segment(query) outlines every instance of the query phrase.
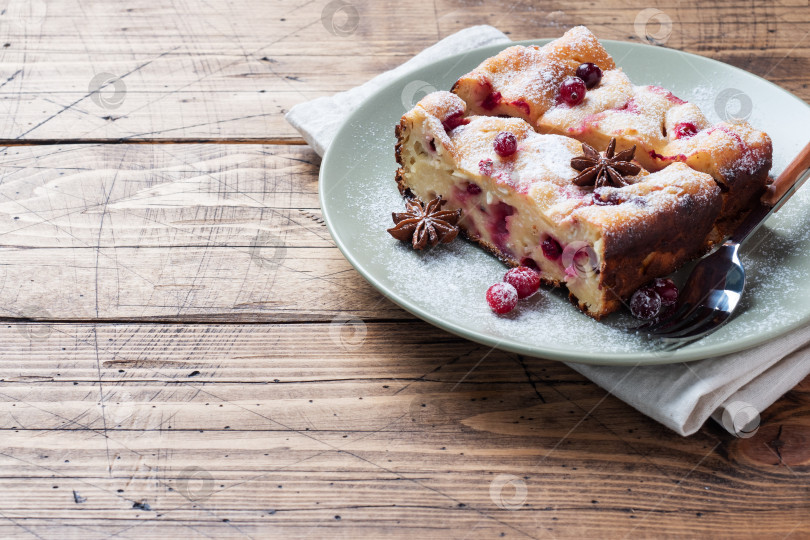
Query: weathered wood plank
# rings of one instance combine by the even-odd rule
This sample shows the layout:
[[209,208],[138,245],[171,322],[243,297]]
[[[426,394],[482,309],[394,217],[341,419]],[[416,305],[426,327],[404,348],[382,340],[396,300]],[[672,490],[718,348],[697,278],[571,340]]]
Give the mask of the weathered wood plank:
[[72,248],[103,247],[249,247],[255,245],[257,235],[276,237],[290,247],[329,247],[333,244],[322,221],[317,193],[318,156],[305,146],[213,145],[83,145],[7,147],[0,155],[0,246]]
[[320,216],[317,198],[317,157],[306,147],[242,145],[72,145],[59,147],[11,147],[0,157],[0,252],[2,259],[0,266],[0,316],[54,319],[265,320],[330,320],[345,311],[359,317],[412,318],[373,290],[351,267],[334,246]]
[[[752,439],[735,439],[712,424],[690,439],[673,438],[666,429],[601,391],[561,364],[489,350],[417,323],[367,323],[362,339],[346,341],[328,325],[3,325],[0,329],[0,480],[0,533],[5,537],[26,535],[95,536],[154,537],[186,527],[189,535],[300,535],[379,536],[438,535],[463,538],[472,530],[485,536],[538,537],[646,534],[744,535],[755,528],[776,535],[807,534],[808,487],[806,480],[810,459],[806,446],[810,393],[795,391],[788,398],[791,408],[775,407],[763,416],[762,428]],[[764,450],[775,442],[785,461]]]
[[[42,320],[142,318],[163,321],[223,320],[229,324],[2,323],[0,333],[0,538],[322,537],[577,537],[609,536],[808,537],[810,378],[767,411],[755,436],[737,440],[711,423],[693,437],[680,439],[558,363],[495,351],[461,340],[415,320],[374,293],[335,250],[320,220],[317,199],[317,158],[307,147],[185,145],[9,148],[0,157],[0,303],[4,315]],[[348,0],[358,13],[357,27],[343,36],[321,23],[328,1],[130,2],[11,0],[0,9],[0,139],[198,139],[299,141],[281,115],[299,101],[344,90],[398,64],[445,35],[472,24],[493,23],[516,39],[557,36],[574,24],[587,24],[604,39],[638,40],[633,23],[648,3],[562,4],[439,2],[398,4]],[[764,76],[808,100],[810,14],[805,2],[739,4],[726,1],[709,6],[660,6],[674,23],[665,45],[717,58]],[[119,76],[127,88],[92,96],[89,89]],[[242,324],[238,321],[275,321],[280,324]]]
[[329,320],[347,313],[360,318],[413,318],[378,293],[354,271],[336,248],[280,248],[271,242],[256,249],[248,247],[202,248],[195,247],[145,248],[1,249],[0,279],[3,284],[0,294],[0,316],[49,320],[127,319],[172,321],[282,321]]
[[[548,3],[540,7],[530,3],[496,2],[458,4],[454,1],[397,3],[353,0],[342,10],[329,10],[333,2],[288,1],[264,3],[242,0],[225,4],[194,1],[181,3],[136,1],[123,4],[76,0],[46,3],[42,0],[12,0],[0,17],[0,82],[0,107],[8,119],[0,126],[0,139],[154,138],[299,139],[296,133],[283,119],[283,113],[297,103],[353,87],[402,62],[439,39],[467,26],[485,23],[496,25],[516,40],[557,36],[575,24],[588,24],[601,38],[640,41],[635,22],[651,7],[641,0],[603,5]],[[661,6],[673,25],[664,42],[666,46],[706,55],[752,71],[808,99],[805,74],[810,70],[810,41],[803,38],[810,29],[810,16],[803,3],[756,3],[750,6],[727,1],[699,10],[675,6]],[[654,21],[648,31],[655,35],[659,27]],[[99,95],[91,91],[109,82]]]

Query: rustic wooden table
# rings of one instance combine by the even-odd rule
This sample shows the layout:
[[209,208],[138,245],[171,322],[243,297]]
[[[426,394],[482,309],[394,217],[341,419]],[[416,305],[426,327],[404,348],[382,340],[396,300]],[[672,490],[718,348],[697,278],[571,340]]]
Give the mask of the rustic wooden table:
[[[557,362],[493,352],[422,323],[381,297],[344,261],[324,227],[316,195],[319,159],[282,117],[292,104],[350,88],[402,62],[439,39],[470,24],[493,23],[516,39],[555,37],[574,24],[588,24],[601,38],[640,41],[635,24],[645,2],[568,3],[474,2],[451,0],[405,2],[274,0],[270,2],[9,0],[0,14],[0,101],[3,113],[0,171],[0,306],[0,538],[289,537],[599,537],[676,535],[798,537],[810,536],[810,381],[806,380],[767,411],[755,436],[738,440],[711,422],[693,437],[680,438]],[[652,28],[666,46],[706,55],[759,74],[807,99],[810,95],[810,9],[805,1],[658,5],[673,24],[668,37]]]

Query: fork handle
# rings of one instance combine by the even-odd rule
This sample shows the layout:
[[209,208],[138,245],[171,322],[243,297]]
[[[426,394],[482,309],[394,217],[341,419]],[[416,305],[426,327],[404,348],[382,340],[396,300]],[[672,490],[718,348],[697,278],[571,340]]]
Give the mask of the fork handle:
[[804,182],[807,178],[806,172],[810,167],[810,143],[808,143],[776,179],[772,184],[768,186],[766,191],[761,198],[761,202],[768,207],[781,207]]
[[808,143],[790,163],[771,185],[769,185],[761,198],[761,204],[757,205],[751,213],[736,228],[724,244],[741,244],[756,231],[761,227],[768,217],[780,209],[810,175],[810,143]]

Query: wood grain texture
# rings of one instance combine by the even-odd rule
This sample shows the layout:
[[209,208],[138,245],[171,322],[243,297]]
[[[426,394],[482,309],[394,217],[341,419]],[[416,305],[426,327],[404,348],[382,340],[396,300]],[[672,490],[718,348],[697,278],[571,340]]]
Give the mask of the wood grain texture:
[[318,158],[282,118],[293,104],[349,88],[401,63],[436,40],[472,24],[494,24],[516,40],[557,36],[575,24],[587,24],[602,38],[640,42],[635,23],[643,9],[661,9],[673,26],[661,44],[722,60],[761,75],[808,100],[810,11],[805,1],[687,4],[478,2],[463,0],[405,3],[350,0],[331,18],[327,0],[103,2],[84,0],[6,0],[0,7],[0,139],[7,143],[0,160],[0,538],[357,538],[810,537],[810,377],[766,411],[753,438],[735,438],[711,422],[692,437],[680,438],[559,363],[491,350],[418,322],[375,292],[338,253],[323,224],[317,198]]
[[270,321],[330,320],[342,313],[365,318],[411,318],[361,280],[333,244],[323,222],[317,199],[317,156],[303,146],[220,145],[94,145],[11,147],[0,158],[0,251],[0,317],[71,320],[112,319]]
[[675,530],[694,535],[739,537],[755,529],[800,537],[810,533],[808,521],[810,456],[805,440],[810,394],[795,391],[785,398],[792,406],[769,413],[755,437],[737,440],[713,425],[689,439],[678,438],[656,423],[633,413],[623,404],[562,365],[496,351],[455,338],[420,322],[386,323],[366,323],[362,340],[317,323],[268,325],[11,324],[0,328],[0,425],[4,446],[1,452],[0,535],[74,536],[148,538],[169,534],[263,537],[309,536],[374,537],[450,536],[565,537],[648,535]]
[[[283,119],[283,114],[296,103],[348,89],[398,65],[441,38],[473,24],[494,24],[514,40],[556,37],[572,25],[587,24],[601,38],[640,42],[648,33],[636,31],[636,21],[643,10],[660,8],[672,22],[671,32],[659,44],[708,56],[759,74],[808,100],[806,72],[810,71],[810,13],[805,2],[755,2],[747,4],[724,0],[702,10],[686,5],[652,5],[644,1],[593,3],[472,2],[461,0],[419,1],[406,3],[352,0],[344,10],[328,10],[332,2],[297,0],[213,2],[179,1],[109,3],[87,0],[10,0],[0,19],[0,106],[13,120],[0,126],[0,139],[107,139],[142,138],[165,139],[193,138],[298,140],[299,136]],[[659,27],[653,21],[648,32],[655,36]]]

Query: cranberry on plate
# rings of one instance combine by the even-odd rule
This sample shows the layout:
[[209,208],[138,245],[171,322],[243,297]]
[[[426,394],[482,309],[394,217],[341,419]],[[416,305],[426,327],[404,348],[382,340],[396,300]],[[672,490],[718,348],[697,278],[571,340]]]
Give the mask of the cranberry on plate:
[[677,301],[679,292],[673,280],[666,278],[656,278],[653,283],[640,288],[633,294],[630,300],[630,306],[631,314],[638,319],[647,320],[653,319],[659,316],[664,316],[671,312]]
[[518,298],[522,299],[532,295],[539,289],[540,283],[540,274],[535,270],[526,266],[521,266],[508,270],[504,277],[504,282],[508,283],[516,289]]
[[487,290],[486,295],[487,302],[494,313],[499,314],[505,314],[511,311],[517,305],[518,297],[518,293],[514,286],[508,283],[501,282],[493,285]]
[[637,290],[632,296],[630,300],[630,306],[631,314],[638,319],[647,320],[655,318],[661,310],[662,304],[661,298],[652,286],[646,286]]

